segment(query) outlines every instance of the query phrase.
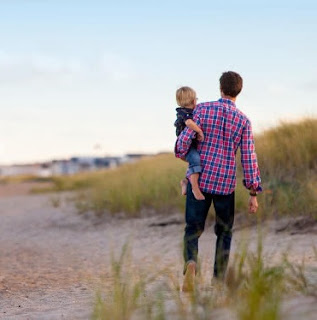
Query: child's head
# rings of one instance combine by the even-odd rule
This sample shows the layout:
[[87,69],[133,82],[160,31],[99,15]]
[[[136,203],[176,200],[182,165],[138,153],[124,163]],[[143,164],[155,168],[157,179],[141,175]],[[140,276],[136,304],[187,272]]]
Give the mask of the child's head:
[[182,107],[190,108],[194,108],[196,104],[196,93],[192,88],[184,86],[184,87],[179,88],[176,92],[176,96],[177,104]]

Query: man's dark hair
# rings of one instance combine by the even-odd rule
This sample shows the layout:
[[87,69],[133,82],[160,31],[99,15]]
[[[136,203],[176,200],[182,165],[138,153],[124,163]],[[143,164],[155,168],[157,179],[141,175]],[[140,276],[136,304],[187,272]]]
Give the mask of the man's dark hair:
[[241,76],[237,73],[232,71],[226,71],[228,72],[224,72],[220,78],[220,89],[226,96],[235,97],[241,92],[243,85],[243,80]]

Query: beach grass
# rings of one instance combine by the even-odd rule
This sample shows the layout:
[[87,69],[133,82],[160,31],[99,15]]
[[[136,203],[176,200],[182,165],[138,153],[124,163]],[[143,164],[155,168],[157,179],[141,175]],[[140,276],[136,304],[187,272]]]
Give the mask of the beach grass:
[[[52,177],[53,187],[44,191],[51,191],[78,190],[78,192],[74,199],[79,212],[92,211],[99,215],[107,212],[112,214],[123,212],[130,216],[139,216],[143,209],[168,214],[173,210],[180,211],[184,209],[185,198],[181,196],[179,182],[185,175],[187,163],[175,158],[173,154],[163,154],[152,157],[145,157],[136,162],[123,165],[115,169],[76,174],[71,176],[60,176]],[[303,215],[312,215],[317,219],[317,119],[306,119],[299,122],[289,123],[283,123],[256,136],[255,140],[258,159],[264,190],[258,198],[260,205],[259,214],[264,216]],[[247,212],[248,193],[242,185],[243,176],[238,153],[237,160],[237,168],[236,208],[238,212]],[[33,190],[39,192],[44,190]]]
[[227,277],[225,282],[218,281],[212,282],[201,272],[197,273],[195,291],[184,293],[180,291],[181,281],[172,270],[167,268],[146,270],[143,266],[133,265],[131,255],[126,255],[128,246],[125,246],[119,258],[112,257],[112,263],[109,271],[111,283],[107,283],[106,289],[98,292],[95,302],[92,319],[96,320],[111,319],[120,320],[141,319],[215,319],[219,318],[245,320],[278,320],[287,318],[287,314],[282,314],[282,305],[284,300],[296,295],[308,295],[307,290],[311,285],[306,278],[303,267],[287,263],[287,254],[279,261],[272,265],[264,256],[261,237],[258,237],[256,250],[251,250],[246,246],[235,255],[229,267]]

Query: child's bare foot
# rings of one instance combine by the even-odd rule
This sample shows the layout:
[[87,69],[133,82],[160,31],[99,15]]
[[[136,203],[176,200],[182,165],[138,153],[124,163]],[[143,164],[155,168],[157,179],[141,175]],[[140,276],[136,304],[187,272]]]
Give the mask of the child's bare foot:
[[203,194],[202,193],[199,188],[192,188],[192,191],[194,196],[196,200],[205,200],[205,198]]
[[192,261],[188,263],[184,279],[182,290],[184,292],[194,291],[195,285],[196,264],[194,261],[193,261]]
[[182,179],[180,182],[181,187],[182,195],[186,195],[187,193],[187,187],[188,181],[185,177],[185,179]]

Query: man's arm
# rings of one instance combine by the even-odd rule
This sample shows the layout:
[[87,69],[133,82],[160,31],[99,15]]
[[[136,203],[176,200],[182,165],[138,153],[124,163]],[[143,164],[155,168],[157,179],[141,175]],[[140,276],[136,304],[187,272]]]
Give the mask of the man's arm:
[[175,156],[178,158],[185,158],[185,157],[189,150],[192,142],[196,134],[193,130],[186,127],[181,133],[178,137],[177,140],[175,148]]
[[241,161],[243,169],[244,177],[243,183],[246,188],[250,190],[250,197],[248,203],[249,213],[256,213],[258,208],[258,204],[256,196],[257,192],[262,192],[260,173],[258,166],[257,159],[255,151],[254,140],[250,121],[247,120],[242,132],[241,145],[240,144],[241,157]]
[[241,155],[241,163],[243,168],[244,178],[243,183],[246,188],[251,190],[251,192],[262,192],[260,173],[258,166],[256,153],[255,152],[255,148],[254,141],[251,124],[249,120],[247,120],[243,129],[242,134],[240,147]]
[[[175,156],[179,158],[184,158],[188,152],[190,148],[192,141],[195,137],[196,136],[196,132],[188,127],[186,127],[181,133],[178,137],[177,140],[175,148]],[[193,121],[199,128],[200,124],[200,108],[201,107],[197,106],[194,111],[193,117]]]

